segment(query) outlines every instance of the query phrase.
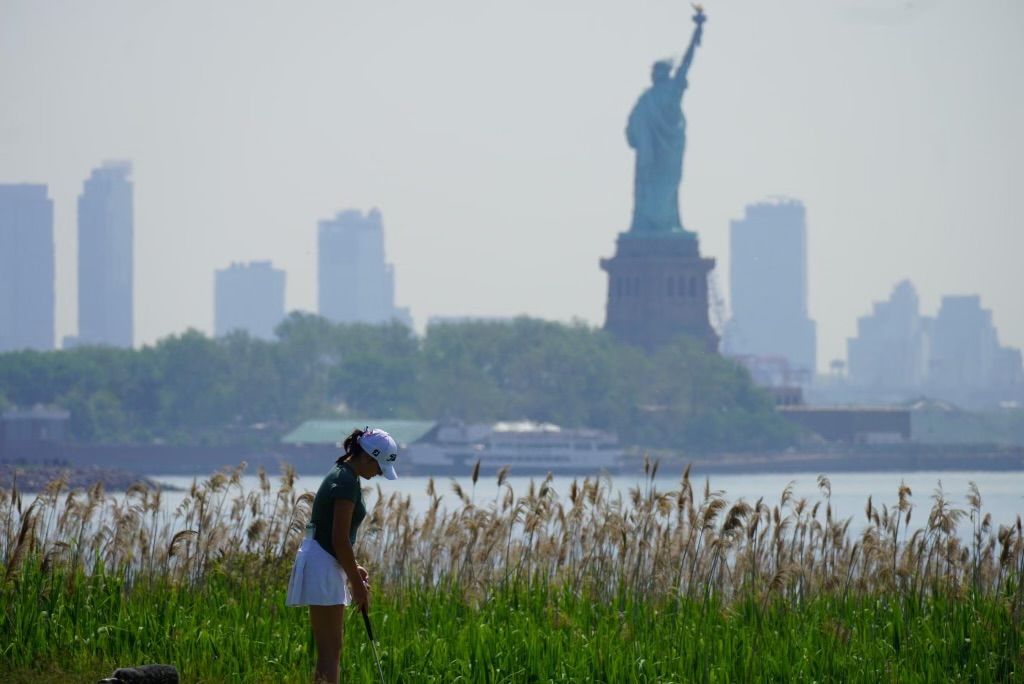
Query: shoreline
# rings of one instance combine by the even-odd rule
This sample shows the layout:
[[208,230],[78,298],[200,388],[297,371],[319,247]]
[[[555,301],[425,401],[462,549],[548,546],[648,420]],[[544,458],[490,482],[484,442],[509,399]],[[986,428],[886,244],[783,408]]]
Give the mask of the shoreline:
[[[866,445],[797,449],[780,452],[698,454],[688,455],[667,451],[633,449],[610,474],[626,474],[642,472],[645,457],[652,461],[658,460],[661,467],[681,469],[690,464],[692,474],[708,475],[721,474],[763,474],[954,471],[967,472],[1024,472],[1024,447],[901,444],[897,445]],[[404,472],[412,476],[446,476],[467,474],[475,467],[473,463],[427,468],[411,463],[404,465]],[[544,476],[550,471],[555,475],[582,476],[600,474],[600,469],[571,469],[557,470],[541,467],[520,466],[512,468],[510,474]],[[481,461],[480,474],[490,476],[496,474],[505,464]]]
[[[237,447],[99,446],[62,446],[40,453],[24,454],[16,460],[0,460],[0,486],[10,486],[12,472],[17,470],[19,490],[42,489],[64,471],[70,473],[73,487],[88,487],[100,481],[110,491],[124,490],[136,482],[154,486],[153,479],[163,476],[204,476],[246,462],[246,473],[255,474],[260,467],[274,476],[288,464],[299,475],[322,475],[337,456],[337,449],[331,445],[308,445],[267,448]],[[777,452],[685,454],[675,451],[632,448],[615,469],[607,471],[612,475],[642,473],[644,457],[659,461],[662,468],[682,469],[689,463],[693,474],[751,474],[945,471],[1024,472],[1024,447],[983,445],[935,445],[913,443],[888,445],[819,445]],[[403,463],[401,472],[408,476],[461,476],[470,474],[475,463],[453,464],[441,467],[417,466],[414,459]],[[544,476],[550,471],[557,476],[589,476],[601,474],[601,468],[555,469],[539,465],[512,467],[513,475]],[[481,475],[493,476],[506,464],[482,462],[480,467]]]
[[[691,472],[702,474],[783,474],[804,472],[827,473],[948,471],[1024,472],[1024,448],[1017,447],[997,448],[979,446],[977,450],[965,452],[959,449],[929,448],[925,445],[912,445],[925,448],[899,449],[879,447],[862,447],[856,450],[825,450],[785,452],[777,454],[728,454],[688,458],[670,455],[661,459],[662,465],[672,464],[684,467],[688,463],[692,464]],[[643,456],[634,456],[634,462],[642,468]]]

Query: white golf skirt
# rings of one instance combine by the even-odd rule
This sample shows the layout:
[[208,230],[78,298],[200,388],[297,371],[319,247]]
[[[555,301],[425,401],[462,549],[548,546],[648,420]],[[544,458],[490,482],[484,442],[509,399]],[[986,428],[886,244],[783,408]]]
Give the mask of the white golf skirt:
[[286,606],[329,605],[350,604],[351,597],[346,573],[333,557],[313,538],[305,538],[297,552],[288,587],[286,602]]

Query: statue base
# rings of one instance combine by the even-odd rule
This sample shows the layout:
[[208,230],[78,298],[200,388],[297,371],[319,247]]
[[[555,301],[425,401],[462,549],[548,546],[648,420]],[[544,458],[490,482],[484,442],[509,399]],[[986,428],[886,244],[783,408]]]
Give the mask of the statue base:
[[685,231],[660,235],[625,233],[619,234],[615,255],[609,259],[601,259],[600,267],[609,274],[605,329],[621,341],[653,351],[685,334],[697,339],[708,351],[717,353],[719,338],[710,324],[708,313],[708,275],[715,265],[715,259],[700,257],[699,242],[694,233]]

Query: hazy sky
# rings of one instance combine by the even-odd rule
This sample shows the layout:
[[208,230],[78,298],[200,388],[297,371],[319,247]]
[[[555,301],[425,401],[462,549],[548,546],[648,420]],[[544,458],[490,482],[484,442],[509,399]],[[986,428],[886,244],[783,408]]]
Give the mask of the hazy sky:
[[[431,315],[528,315],[602,324],[606,278],[598,266],[630,219],[633,160],[623,134],[626,118],[656,59],[682,54],[691,30],[689,3],[663,0],[446,0],[312,1],[0,0],[0,181],[49,183],[56,214],[58,337],[76,331],[76,198],[89,171],[105,159],[131,159],[135,169],[136,339],[145,343],[190,327],[212,331],[214,270],[235,261],[269,258],[287,271],[287,308],[316,309],[316,223],[341,209],[378,207],[383,211],[389,260],[395,264],[398,304],[409,306],[419,326]],[[683,223],[699,233],[704,254],[716,257],[719,288],[728,285],[728,224],[749,203],[777,193],[802,199],[808,209],[810,313],[818,321],[819,365],[842,356],[857,319],[905,277],[917,284],[925,313],[935,313],[941,294],[978,293],[994,315],[1003,343],[1024,347],[1024,218],[1024,3],[1019,0],[708,0],[705,40],[696,57],[684,106],[689,126],[682,196]]]

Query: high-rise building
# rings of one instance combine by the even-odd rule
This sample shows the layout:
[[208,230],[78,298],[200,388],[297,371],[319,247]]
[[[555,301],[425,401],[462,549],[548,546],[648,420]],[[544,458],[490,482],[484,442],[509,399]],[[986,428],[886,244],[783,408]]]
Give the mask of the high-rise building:
[[1000,347],[996,353],[993,368],[993,385],[998,388],[1024,388],[1024,357],[1019,349],[1007,347]]
[[979,295],[962,296],[944,296],[932,328],[929,367],[929,382],[937,388],[979,388],[988,387],[994,379],[993,374],[1000,348],[991,310],[982,308]]
[[55,332],[55,279],[53,217],[53,204],[47,193],[47,186],[39,184],[2,184],[0,188],[0,352],[24,349],[50,350],[54,348]]
[[802,202],[790,199],[777,199],[746,206],[744,218],[730,221],[730,295],[732,316],[726,327],[723,347],[727,355],[785,359],[790,369],[812,375],[816,368],[816,325],[808,316],[807,289],[806,211]]
[[78,333],[77,344],[131,347],[133,343],[133,191],[130,162],[107,162],[91,172],[78,199]]
[[395,320],[411,326],[411,318],[407,309],[399,309],[394,306],[394,267],[385,261],[381,211],[375,208],[364,214],[357,210],[347,210],[338,213],[334,219],[319,222],[318,247],[318,310],[321,315],[335,322],[383,323]]
[[848,339],[848,376],[854,385],[884,388],[915,388],[921,385],[927,375],[930,319],[920,316],[918,296],[912,282],[902,281],[895,287],[888,301],[874,303],[872,314],[857,319],[857,337]]
[[274,269],[270,261],[258,261],[244,264],[235,262],[228,268],[215,271],[215,335],[222,336],[237,330],[248,332],[251,336],[266,339],[273,339],[274,328],[283,320],[285,309],[285,289],[286,275],[283,270]]

